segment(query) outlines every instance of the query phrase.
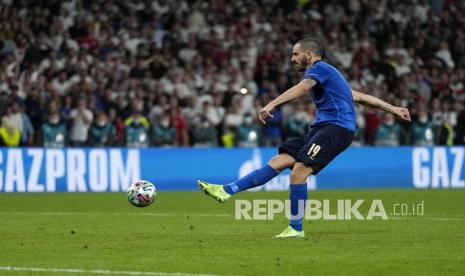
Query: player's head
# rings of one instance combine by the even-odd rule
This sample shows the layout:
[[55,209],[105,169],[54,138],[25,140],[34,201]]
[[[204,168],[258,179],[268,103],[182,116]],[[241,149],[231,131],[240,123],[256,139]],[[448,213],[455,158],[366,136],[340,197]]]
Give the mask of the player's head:
[[295,65],[298,71],[304,71],[312,64],[315,59],[321,58],[323,51],[321,44],[318,39],[310,37],[311,38],[305,38],[299,41],[294,45],[292,54],[291,63]]

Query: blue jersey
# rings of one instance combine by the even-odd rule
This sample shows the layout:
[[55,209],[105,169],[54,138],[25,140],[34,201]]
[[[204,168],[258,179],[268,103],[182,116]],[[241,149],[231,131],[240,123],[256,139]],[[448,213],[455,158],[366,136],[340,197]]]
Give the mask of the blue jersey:
[[310,68],[305,71],[304,79],[313,79],[318,83],[312,89],[312,97],[317,109],[315,121],[311,124],[314,126],[331,123],[355,131],[356,127],[356,116],[351,88],[341,73],[333,66],[323,61],[319,60],[313,64]]

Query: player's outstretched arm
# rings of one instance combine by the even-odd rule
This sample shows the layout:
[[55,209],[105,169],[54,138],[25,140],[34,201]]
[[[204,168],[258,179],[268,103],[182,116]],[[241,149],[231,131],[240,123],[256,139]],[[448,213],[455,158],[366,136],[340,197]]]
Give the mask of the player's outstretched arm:
[[264,124],[266,124],[265,120],[270,117],[274,117],[270,112],[277,106],[281,104],[299,97],[305,94],[315,85],[316,85],[316,81],[312,79],[305,79],[295,85],[286,91],[278,97],[266,105],[263,109],[259,111],[258,117],[260,121]]
[[370,95],[360,92],[353,90],[352,89],[352,93],[354,101],[363,105],[378,108],[385,111],[393,114],[397,116],[402,119],[410,122],[411,120],[410,114],[408,109],[402,107],[394,106],[380,99]]

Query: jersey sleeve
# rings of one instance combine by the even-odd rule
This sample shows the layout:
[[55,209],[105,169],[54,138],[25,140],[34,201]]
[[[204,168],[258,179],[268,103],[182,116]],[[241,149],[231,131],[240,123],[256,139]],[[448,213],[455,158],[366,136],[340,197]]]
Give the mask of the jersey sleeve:
[[305,71],[304,75],[304,79],[311,79],[315,80],[319,85],[324,84],[324,82],[328,79],[329,75],[328,73],[325,69],[320,66],[313,66]]

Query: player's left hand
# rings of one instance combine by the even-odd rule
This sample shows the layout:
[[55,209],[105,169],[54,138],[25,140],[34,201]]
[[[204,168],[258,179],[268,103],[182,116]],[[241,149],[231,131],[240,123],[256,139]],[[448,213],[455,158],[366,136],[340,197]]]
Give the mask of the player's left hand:
[[266,124],[266,121],[264,121],[268,118],[272,118],[274,116],[271,113],[271,111],[275,108],[272,106],[268,105],[259,111],[258,116],[259,120],[264,124]]
[[411,117],[408,109],[407,108],[399,107],[394,107],[393,113],[396,115],[401,119],[406,121],[411,122]]

